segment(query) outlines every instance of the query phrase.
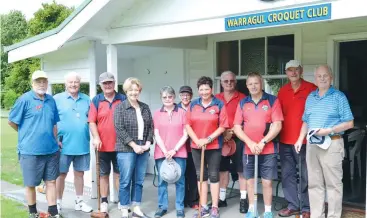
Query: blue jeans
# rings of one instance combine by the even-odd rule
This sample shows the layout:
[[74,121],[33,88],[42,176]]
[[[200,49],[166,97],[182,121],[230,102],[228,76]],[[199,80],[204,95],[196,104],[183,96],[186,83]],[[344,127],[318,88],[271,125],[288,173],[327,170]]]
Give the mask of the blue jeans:
[[[178,163],[181,168],[181,176],[177,182],[175,183],[176,189],[176,202],[175,204],[176,210],[184,210],[185,187],[185,177],[186,163],[186,159],[184,158],[178,158],[174,157],[173,159]],[[158,207],[164,210],[168,210],[168,183],[161,179],[161,178],[159,174],[161,165],[165,159],[166,158],[156,159],[156,165],[158,173]]]
[[130,203],[134,206],[140,205],[142,197],[143,184],[145,177],[149,155],[148,151],[141,154],[137,154],[132,152],[126,153],[128,152],[117,152],[117,160],[119,168],[120,173],[120,177],[119,194],[119,198],[121,206],[125,209],[129,207]]
[[282,186],[285,199],[288,201],[288,209],[298,210],[300,201],[299,202],[298,193],[297,172],[296,167],[299,161],[299,155],[301,155],[302,167],[301,174],[302,188],[301,186],[302,191],[301,196],[302,200],[303,208],[301,208],[303,212],[307,211],[308,212],[310,211],[308,189],[308,177],[306,161],[306,145],[303,145],[299,154],[295,151],[294,145],[289,145],[280,143],[280,158],[281,162],[282,182]]

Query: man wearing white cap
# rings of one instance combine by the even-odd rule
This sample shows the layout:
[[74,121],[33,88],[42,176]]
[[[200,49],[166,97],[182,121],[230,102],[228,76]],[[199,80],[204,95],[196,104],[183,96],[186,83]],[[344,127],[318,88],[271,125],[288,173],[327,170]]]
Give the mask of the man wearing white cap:
[[42,179],[46,184],[46,197],[49,207],[48,206],[49,217],[55,218],[59,218],[56,202],[56,180],[59,175],[59,146],[63,145],[57,141],[57,124],[59,117],[55,101],[51,95],[46,94],[48,83],[48,78],[46,73],[42,71],[35,71],[32,75],[32,90],[19,97],[10,112],[9,117],[9,125],[18,132],[18,153],[24,181],[26,188],[26,197],[29,209],[29,218],[35,218],[39,217],[36,206],[36,196],[35,187],[40,184]]
[[[279,212],[279,216],[283,217],[287,217],[298,214],[302,211],[303,218],[310,218],[310,213],[308,191],[307,184],[308,186],[306,159],[306,147],[304,146],[298,155],[294,146],[298,138],[300,130],[302,126],[302,117],[304,110],[306,99],[309,94],[317,88],[314,84],[306,81],[302,79],[303,69],[299,61],[295,60],[290,60],[286,65],[285,69],[289,82],[279,90],[278,97],[281,105],[284,118],[283,127],[280,133],[280,141],[279,150],[281,162],[282,182],[282,186],[285,198],[288,202],[288,206]],[[299,161],[301,157],[301,178],[302,190],[301,199],[298,198],[297,173],[296,167]],[[302,208],[299,208],[299,201],[302,200]],[[306,144],[305,140],[301,143]]]

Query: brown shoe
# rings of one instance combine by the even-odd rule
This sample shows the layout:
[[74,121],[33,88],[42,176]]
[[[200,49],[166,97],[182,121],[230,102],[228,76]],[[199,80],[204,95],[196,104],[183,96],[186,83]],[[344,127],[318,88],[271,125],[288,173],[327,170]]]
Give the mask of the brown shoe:
[[310,218],[310,212],[302,212],[302,217],[305,218]]
[[299,210],[293,210],[286,208],[282,210],[281,210],[278,215],[281,217],[289,217],[294,215],[298,215],[299,214]]

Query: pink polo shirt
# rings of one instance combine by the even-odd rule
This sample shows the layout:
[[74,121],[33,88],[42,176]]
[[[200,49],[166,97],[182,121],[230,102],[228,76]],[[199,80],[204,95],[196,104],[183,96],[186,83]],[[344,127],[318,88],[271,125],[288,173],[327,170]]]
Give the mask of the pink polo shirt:
[[[153,115],[154,129],[158,129],[161,138],[165,145],[167,151],[174,149],[176,145],[182,137],[186,122],[186,113],[184,109],[180,108],[176,105],[174,109],[170,115],[163,107],[155,112]],[[187,152],[186,147],[187,146],[183,145],[174,156],[175,157],[183,158],[187,158]],[[165,157],[157,143],[155,149],[154,155],[154,159],[159,159]]]

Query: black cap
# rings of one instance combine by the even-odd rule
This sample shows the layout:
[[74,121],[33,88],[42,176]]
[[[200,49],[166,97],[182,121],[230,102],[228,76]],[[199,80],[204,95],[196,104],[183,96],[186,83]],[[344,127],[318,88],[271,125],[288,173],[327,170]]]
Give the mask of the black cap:
[[179,91],[179,93],[187,92],[188,93],[193,94],[192,88],[189,86],[182,86]]

